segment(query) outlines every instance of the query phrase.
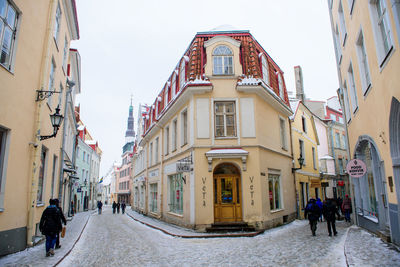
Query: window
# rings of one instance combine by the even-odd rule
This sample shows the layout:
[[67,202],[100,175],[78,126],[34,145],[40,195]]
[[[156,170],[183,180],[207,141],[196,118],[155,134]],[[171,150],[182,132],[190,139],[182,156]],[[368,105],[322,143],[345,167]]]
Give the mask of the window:
[[172,151],[175,151],[177,148],[177,121],[176,118],[173,122],[172,137]]
[[159,161],[159,138],[158,136],[155,140],[155,163],[158,163]]
[[349,10],[350,10],[350,14],[352,14],[354,3],[355,0],[348,0]]
[[282,74],[280,73],[278,73],[278,81],[279,91],[279,95],[281,99],[284,99],[284,92],[283,81]]
[[188,120],[187,114],[187,110],[185,110],[185,111],[181,113],[181,133],[181,140],[182,146],[186,145],[188,142],[188,131],[187,118]]
[[343,46],[345,45],[346,37],[347,37],[347,33],[345,23],[344,15],[343,10],[342,3],[340,0],[338,11],[339,20],[340,30],[341,39]]
[[365,46],[363,34],[361,31],[358,39],[357,42],[357,52],[359,64],[361,81],[362,83],[362,90],[363,94],[365,94],[371,84],[370,75],[368,64],[367,56]]
[[[54,59],[52,59],[50,73],[49,78],[48,91],[55,91],[54,86],[54,82],[55,68],[56,68],[55,64]],[[50,107],[52,103],[52,96],[51,94],[48,98],[47,103],[48,103]]]
[[218,137],[235,137],[236,135],[235,112],[235,102],[231,101],[232,102],[215,102],[215,136]]
[[150,143],[149,156],[149,166],[152,166],[153,164],[153,143]]
[[313,163],[313,167],[316,171],[317,168],[316,167],[316,154],[315,147],[312,147],[312,153]]
[[341,148],[340,141],[340,135],[337,131],[335,134],[335,147],[337,148]]
[[348,71],[348,77],[350,89],[350,96],[352,108],[352,112],[354,113],[357,110],[358,106],[357,94],[355,84],[353,70],[353,69],[351,62]]
[[68,49],[68,40],[66,35],[65,37],[64,45],[63,58],[63,63],[62,63],[63,65],[62,66],[65,72],[66,70],[67,61]]
[[53,155],[53,161],[52,172],[51,189],[51,198],[55,197],[54,196],[54,191],[55,181],[57,174],[56,174],[58,158],[56,155]]
[[281,145],[282,149],[287,150],[287,137],[286,128],[286,124],[284,119],[281,118],[279,119],[280,123],[280,129]]
[[16,28],[18,17],[18,15],[15,8],[10,4],[8,0],[2,0],[0,3],[0,43],[1,47],[0,64],[9,70],[11,70],[11,66],[12,54],[14,50],[15,41],[16,33]]
[[280,176],[276,174],[269,174],[268,176],[269,194],[270,208],[271,212],[273,210],[281,209],[281,203],[280,184]]
[[270,84],[269,79],[268,63],[267,59],[265,55],[263,55],[262,58],[262,77],[264,82],[268,85]]
[[378,57],[381,68],[393,46],[391,35],[391,28],[385,1],[379,0],[370,1],[372,25],[373,25],[373,29],[377,50]]
[[343,91],[344,103],[345,101],[344,106],[346,117],[347,122],[349,122],[351,119],[351,117],[349,103],[348,93],[346,81],[344,81],[343,86]]
[[336,121],[336,115],[331,113],[330,115],[330,119],[334,121]]
[[184,59],[181,63],[180,67],[179,76],[179,89],[182,90],[183,86],[184,88],[185,82],[185,63]]
[[302,126],[303,132],[307,133],[307,129],[306,118],[305,116],[302,116]]
[[165,132],[165,155],[168,155],[169,153],[169,127],[166,127]]
[[342,135],[342,148],[345,149],[346,149],[346,137],[343,133]]
[[224,45],[219,45],[213,52],[213,74],[216,75],[232,75],[233,73],[233,54],[231,50],[226,46]]
[[47,150],[43,145],[41,151],[40,165],[38,182],[37,197],[37,204],[42,204],[44,203],[43,198],[44,188],[45,184],[44,180],[45,180],[46,167],[47,155]]
[[172,76],[171,86],[172,98],[173,99],[175,98],[176,94],[176,77],[175,72]]
[[342,158],[339,158],[338,160],[339,174],[342,174],[343,172],[343,162]]
[[305,153],[304,142],[303,140],[299,140],[299,147],[300,157],[304,159],[303,165],[306,165],[306,159],[305,155],[306,157]]
[[169,98],[168,91],[168,85],[166,85],[164,89],[164,107],[168,107],[167,106],[169,102],[168,103]]
[[7,144],[8,130],[4,129],[5,128],[0,127],[0,211],[3,207],[3,202],[5,182],[5,171],[7,159],[7,154],[6,156],[7,151],[6,148]]
[[85,162],[86,158],[86,153],[87,152],[83,151],[83,162]]
[[339,117],[339,122],[343,124],[344,122],[344,121],[343,117]]
[[336,23],[335,32],[335,36],[334,41],[336,42],[334,42],[336,49],[337,60],[338,64],[340,64],[342,57],[342,52],[340,42],[340,38],[338,25]]
[[152,212],[156,212],[158,211],[157,200],[157,191],[158,187],[157,183],[153,183],[155,184],[150,184],[150,211]]
[[169,175],[168,177],[169,187],[169,211],[172,212],[179,214],[183,214],[183,187],[182,174],[177,174],[173,175]]
[[58,41],[59,32],[60,32],[61,15],[61,10],[59,4],[58,4],[56,12],[55,22],[54,31],[53,35],[55,40]]

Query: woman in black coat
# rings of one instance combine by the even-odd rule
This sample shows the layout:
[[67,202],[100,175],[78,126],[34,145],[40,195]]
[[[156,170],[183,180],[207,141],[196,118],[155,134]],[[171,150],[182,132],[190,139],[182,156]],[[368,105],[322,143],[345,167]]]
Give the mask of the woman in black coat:
[[326,199],[325,203],[324,201],[322,212],[326,221],[327,221],[327,225],[329,234],[329,236],[332,236],[332,229],[335,236],[337,235],[337,233],[335,225],[336,215],[338,215],[339,217],[338,209],[335,201],[331,199]]
[[44,211],[41,218],[39,226],[39,230],[46,236],[46,256],[54,256],[54,247],[56,243],[57,236],[62,228],[61,218],[62,218],[59,208],[57,208],[55,199],[51,199],[50,204]]
[[113,214],[115,214],[115,213],[117,206],[116,202],[114,201],[112,205]]

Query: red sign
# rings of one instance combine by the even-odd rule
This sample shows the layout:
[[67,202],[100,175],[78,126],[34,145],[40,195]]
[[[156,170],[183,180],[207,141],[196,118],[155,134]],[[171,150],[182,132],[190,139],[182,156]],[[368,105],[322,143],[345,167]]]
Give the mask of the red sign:
[[179,200],[180,196],[180,192],[178,189],[176,192],[176,199]]
[[271,190],[269,193],[269,199],[272,200],[273,198],[273,194]]
[[337,184],[339,186],[344,186],[344,181],[338,181]]
[[366,165],[362,160],[358,159],[353,159],[349,161],[346,167],[346,170],[348,174],[352,177],[358,178],[363,176],[366,172]]

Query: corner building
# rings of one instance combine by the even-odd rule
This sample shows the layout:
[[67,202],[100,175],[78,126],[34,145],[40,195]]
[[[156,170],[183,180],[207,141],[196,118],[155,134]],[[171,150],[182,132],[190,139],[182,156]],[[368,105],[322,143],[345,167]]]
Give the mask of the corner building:
[[143,128],[143,135],[138,143],[140,154],[134,156],[135,168],[133,185],[134,203],[132,208],[171,223],[201,230],[215,223],[244,222],[259,229],[268,228],[293,220],[296,216],[295,187],[291,171],[292,163],[288,117],[292,114],[290,107],[282,71],[261,46],[248,31],[229,31],[218,30],[197,33],[154,102],[143,115],[143,123],[138,125]]

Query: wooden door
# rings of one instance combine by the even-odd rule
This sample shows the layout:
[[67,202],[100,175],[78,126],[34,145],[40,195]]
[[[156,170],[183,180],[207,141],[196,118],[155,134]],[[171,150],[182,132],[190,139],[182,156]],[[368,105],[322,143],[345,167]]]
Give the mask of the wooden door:
[[241,196],[241,189],[240,176],[236,175],[228,174],[219,174],[214,176],[214,218],[215,222],[235,222],[242,221]]

